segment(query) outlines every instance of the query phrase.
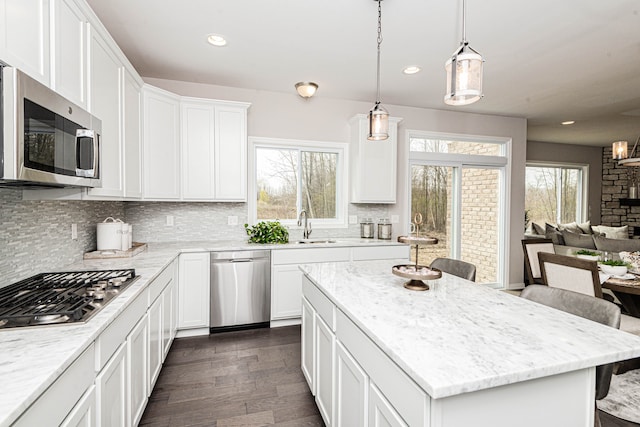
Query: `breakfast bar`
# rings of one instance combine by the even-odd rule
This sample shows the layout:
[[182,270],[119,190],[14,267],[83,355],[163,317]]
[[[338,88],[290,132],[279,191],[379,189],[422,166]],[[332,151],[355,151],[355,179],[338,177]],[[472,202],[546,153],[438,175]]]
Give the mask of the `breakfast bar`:
[[308,264],[301,267],[304,272],[303,296],[302,369],[327,425],[367,425],[367,421],[384,420],[391,425],[450,427],[477,425],[505,426],[592,426],[594,421],[595,366],[640,356],[640,338],[615,329],[447,274],[429,283],[430,289],[422,292],[404,289],[405,280],[392,274],[393,261],[369,262]]

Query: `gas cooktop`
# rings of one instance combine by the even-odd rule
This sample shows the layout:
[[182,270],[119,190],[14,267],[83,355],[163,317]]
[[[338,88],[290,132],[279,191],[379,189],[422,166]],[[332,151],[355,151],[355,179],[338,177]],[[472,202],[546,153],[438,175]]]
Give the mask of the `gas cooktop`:
[[0,329],[19,327],[29,327],[45,325],[79,323],[85,322],[117,296],[126,288],[138,279],[133,268],[121,270],[91,271],[49,273],[39,274],[0,289]]

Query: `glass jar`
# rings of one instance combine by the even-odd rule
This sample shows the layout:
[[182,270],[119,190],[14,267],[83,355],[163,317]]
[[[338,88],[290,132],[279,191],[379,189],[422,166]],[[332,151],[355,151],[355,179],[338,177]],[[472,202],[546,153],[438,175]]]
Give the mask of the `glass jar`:
[[389,218],[383,218],[379,220],[378,227],[378,239],[385,240],[391,240],[392,230],[392,226],[388,219]]
[[361,238],[374,238],[374,224],[372,219],[370,218],[363,218],[360,224],[361,234]]

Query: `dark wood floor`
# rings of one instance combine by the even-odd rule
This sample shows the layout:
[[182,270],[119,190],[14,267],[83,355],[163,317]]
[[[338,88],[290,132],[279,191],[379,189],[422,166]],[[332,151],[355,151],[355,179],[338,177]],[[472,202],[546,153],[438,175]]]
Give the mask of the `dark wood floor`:
[[[271,425],[293,427],[324,426],[300,369],[300,326],[282,327],[215,334],[205,337],[175,339],[140,424],[142,426],[166,427],[183,426],[258,426]],[[618,419],[605,413],[601,413],[602,427],[637,427],[640,425]]]
[[295,427],[324,425],[300,369],[300,326],[269,328],[214,334],[207,337],[184,338],[175,340],[165,362],[140,424],[142,426],[257,426],[270,425]]

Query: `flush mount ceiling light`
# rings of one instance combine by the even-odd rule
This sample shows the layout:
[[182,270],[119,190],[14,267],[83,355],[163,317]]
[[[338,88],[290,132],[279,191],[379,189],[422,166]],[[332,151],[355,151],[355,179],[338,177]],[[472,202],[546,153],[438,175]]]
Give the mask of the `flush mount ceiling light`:
[[565,121],[561,122],[561,125],[571,125],[575,124],[575,121],[573,120],[567,120],[569,121]]
[[408,75],[415,74],[421,71],[421,68],[417,66],[408,66],[403,69],[403,73]]
[[466,37],[466,13],[465,0],[462,0],[462,39],[460,46],[446,62],[445,67],[447,76],[446,85],[446,94],[444,98],[444,102],[449,105],[459,106],[474,103],[483,97],[482,88],[482,84],[483,64],[484,60],[480,54],[469,46]]
[[318,88],[317,84],[313,82],[299,82],[294,85],[299,96],[306,99],[312,97],[316,92]]
[[377,84],[376,99],[375,106],[369,111],[368,120],[369,129],[367,139],[370,140],[384,140],[388,139],[389,114],[380,104],[380,48],[382,40],[381,19],[381,0],[373,0],[378,2],[378,15],[377,38],[377,57],[376,80]]
[[227,44],[227,40],[222,35],[216,34],[211,34],[207,35],[207,42],[212,45],[219,47],[225,46]]
[[627,141],[617,141],[612,144],[612,157],[614,160],[618,160],[618,165],[623,166],[640,166],[640,158],[633,156],[637,154],[636,151],[638,143],[640,140],[640,136],[636,140],[634,145],[630,154],[628,154],[627,147]]

